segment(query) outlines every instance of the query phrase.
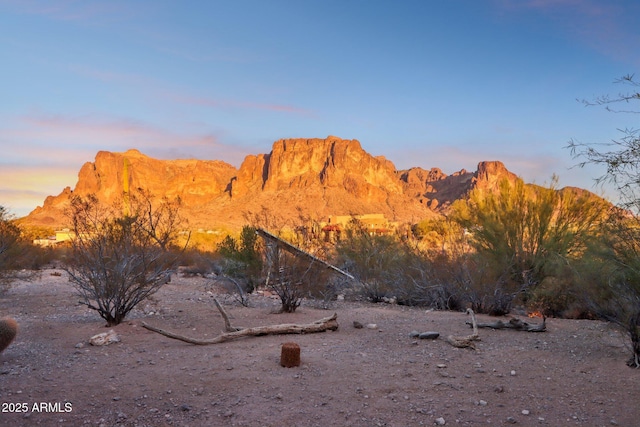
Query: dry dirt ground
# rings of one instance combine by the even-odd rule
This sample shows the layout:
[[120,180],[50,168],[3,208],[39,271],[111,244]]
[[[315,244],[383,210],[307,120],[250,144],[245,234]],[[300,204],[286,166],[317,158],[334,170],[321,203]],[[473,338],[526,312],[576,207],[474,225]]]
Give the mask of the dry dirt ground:
[[[224,305],[236,327],[286,323],[308,323],[336,312],[340,326],[338,331],[298,335],[252,337],[215,345],[197,346],[168,338],[140,327],[142,321],[194,337],[213,337],[222,330],[222,318],[212,302],[215,291],[209,280],[175,278],[125,322],[114,328],[122,342],[100,347],[87,344],[90,337],[106,330],[97,314],[80,304],[64,274],[46,269],[38,281],[16,283],[0,300],[0,315],[12,315],[21,325],[16,341],[0,355],[0,426],[419,426],[423,425],[640,426],[640,372],[624,365],[628,355],[623,336],[606,324],[596,321],[547,319],[548,332],[538,333],[481,329],[477,350],[455,348],[441,338],[449,334],[464,335],[471,333],[463,313],[430,311],[387,304],[377,305],[342,301],[334,302],[329,312],[306,302],[293,314],[273,314],[279,302],[263,296],[252,297],[253,308],[245,308],[227,298]],[[301,367],[285,369],[279,365],[281,344],[292,341],[301,345]],[[439,340],[421,340],[408,336],[412,330],[441,332]],[[378,325],[374,328],[354,329],[353,322]],[[495,320],[479,315],[479,321]]]

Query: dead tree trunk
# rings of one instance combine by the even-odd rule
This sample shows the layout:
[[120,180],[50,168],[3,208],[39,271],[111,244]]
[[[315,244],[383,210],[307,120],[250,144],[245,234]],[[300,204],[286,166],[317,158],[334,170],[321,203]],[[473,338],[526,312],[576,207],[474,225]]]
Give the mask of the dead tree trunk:
[[216,337],[209,339],[203,339],[193,338],[168,331],[149,325],[144,322],[141,324],[144,328],[168,337],[197,345],[207,345],[221,343],[244,337],[252,336],[311,333],[329,331],[334,331],[338,329],[337,316],[337,312],[330,316],[308,324],[283,324],[243,328],[233,327],[230,323],[228,316],[218,301],[214,299],[217,306],[222,315],[225,322],[225,332]]

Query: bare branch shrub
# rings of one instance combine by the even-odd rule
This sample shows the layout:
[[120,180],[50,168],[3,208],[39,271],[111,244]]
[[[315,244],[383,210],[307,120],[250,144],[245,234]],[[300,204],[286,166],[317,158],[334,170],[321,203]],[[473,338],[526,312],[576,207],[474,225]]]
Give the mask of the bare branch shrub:
[[232,277],[228,276],[224,274],[220,274],[216,280],[217,284],[222,285],[223,289],[227,292],[227,294],[231,295],[236,302],[245,307],[249,307],[250,303],[249,294],[246,283],[242,283],[242,282]]
[[628,335],[632,354],[628,364],[633,367],[640,368],[640,218],[628,214],[623,211],[615,211],[603,228],[601,237],[591,249],[588,255],[589,268],[583,276],[583,297],[587,305],[598,317],[609,321],[616,325]]
[[399,304],[414,306],[424,306],[436,309],[457,309],[460,304],[450,277],[448,260],[445,254],[430,254],[415,247],[410,246],[405,241],[398,244],[400,257],[391,266],[387,276],[393,289],[391,293]]
[[214,274],[215,270],[215,264],[213,260],[216,256],[214,254],[197,249],[191,246],[189,249],[184,250],[178,260],[181,267],[180,270],[180,274],[184,277],[195,277],[199,276],[203,278],[206,278]]
[[[601,236],[603,244],[596,251],[596,258],[601,260],[594,287],[586,284],[590,301],[599,315],[619,326],[629,335],[633,354],[628,365],[638,368],[640,364],[640,223],[638,216],[640,208],[640,129],[636,128],[620,129],[622,136],[618,139],[607,142],[585,143],[573,140],[569,141],[568,146],[575,159],[580,159],[577,166],[582,167],[589,165],[603,166],[606,172],[594,179],[597,184],[611,184],[619,197],[619,206],[625,210],[615,211]],[[593,101],[581,101],[588,106],[601,106],[614,113],[623,113],[638,114],[640,110],[637,105],[627,108],[632,103],[640,101],[640,82],[632,75],[625,75],[614,83],[628,86],[632,89],[612,97],[607,95],[597,98]]]
[[306,295],[317,308],[325,309],[330,309],[335,301],[337,300],[339,295],[343,294],[350,288],[352,280],[340,275],[332,274],[326,274],[328,270],[320,270],[319,273],[324,275],[324,277],[318,276],[316,278],[308,287]]
[[71,241],[72,258],[65,268],[84,303],[99,314],[110,325],[116,325],[122,322],[132,309],[159,290],[161,286],[168,282],[177,265],[175,255],[170,253],[181,222],[179,212],[180,199],[170,201],[166,198],[155,202],[148,193],[141,191],[127,196],[125,206],[102,206],[95,196],[72,198],[69,213],[74,237]]
[[327,277],[324,266],[309,258],[297,256],[283,249],[275,242],[266,242],[265,247],[265,266],[266,274],[265,285],[279,296],[281,303],[281,312],[294,313],[311,289],[318,289],[320,281],[326,283]]

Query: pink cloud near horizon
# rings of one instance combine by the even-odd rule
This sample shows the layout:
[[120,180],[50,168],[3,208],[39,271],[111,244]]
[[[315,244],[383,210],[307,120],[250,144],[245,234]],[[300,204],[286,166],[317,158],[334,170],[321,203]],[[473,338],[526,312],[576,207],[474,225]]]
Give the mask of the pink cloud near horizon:
[[217,136],[212,133],[201,133],[190,131],[181,132],[171,131],[150,124],[135,120],[90,115],[74,116],[36,113],[18,117],[9,129],[2,129],[2,140],[16,148],[12,151],[12,155],[27,156],[33,161],[33,148],[38,147],[49,149],[45,160],[60,160],[72,153],[91,153],[90,161],[98,150],[125,151],[131,148],[135,148],[141,151],[170,149],[178,147],[185,153],[193,152],[192,157],[207,159],[206,154],[216,154],[218,159],[226,153],[237,154],[237,148],[219,142]]
[[3,166],[0,171],[0,204],[8,209],[10,213],[20,217],[25,216],[38,206],[42,206],[46,196],[57,195],[66,187],[74,188],[77,181],[78,170],[71,170],[67,167],[39,165],[23,165]]
[[213,97],[199,96],[195,96],[191,95],[165,91],[163,95],[172,101],[184,104],[202,106],[211,108],[234,109],[247,109],[298,114],[306,116],[314,116],[313,111],[291,105],[274,103],[263,103],[248,101],[229,99],[218,99]]
[[222,160],[238,167],[248,152],[242,147],[221,143],[214,134],[189,131],[180,132],[167,130],[147,123],[127,119],[93,116],[75,116],[35,113],[0,122],[0,145],[12,148],[5,151],[0,162],[0,205],[6,206],[19,216],[23,216],[42,203],[47,195],[57,195],[67,186],[73,188],[77,181],[77,174],[84,163],[93,161],[98,151],[122,152],[134,148],[152,157],[164,159],[191,158],[206,160]]

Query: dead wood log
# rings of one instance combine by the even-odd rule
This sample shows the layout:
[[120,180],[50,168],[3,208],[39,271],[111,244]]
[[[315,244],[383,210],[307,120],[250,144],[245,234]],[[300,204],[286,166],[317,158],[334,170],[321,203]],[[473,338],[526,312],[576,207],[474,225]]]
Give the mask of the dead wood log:
[[[480,328],[503,329],[512,329],[521,331],[532,332],[542,332],[546,331],[546,316],[543,316],[543,320],[542,323],[536,324],[530,323],[516,318],[512,318],[507,322],[500,320],[494,322],[484,323],[478,323],[476,327]],[[467,320],[466,324],[470,324]]]
[[468,308],[466,311],[466,313],[471,315],[473,330],[473,334],[466,336],[459,336],[449,335],[446,339],[447,342],[455,347],[462,348],[470,348],[474,350],[476,349],[474,341],[479,341],[480,339],[476,320],[475,315],[472,309]]
[[323,332],[329,330],[334,331],[338,329],[337,316],[337,312],[332,315],[308,324],[283,324],[242,328],[236,328],[231,325],[227,314],[215,298],[214,300],[225,321],[225,331],[216,337],[208,339],[203,339],[193,338],[161,329],[142,322],[142,326],[147,329],[168,337],[197,345],[207,345],[221,343],[244,337],[268,335],[291,334],[297,334]]

